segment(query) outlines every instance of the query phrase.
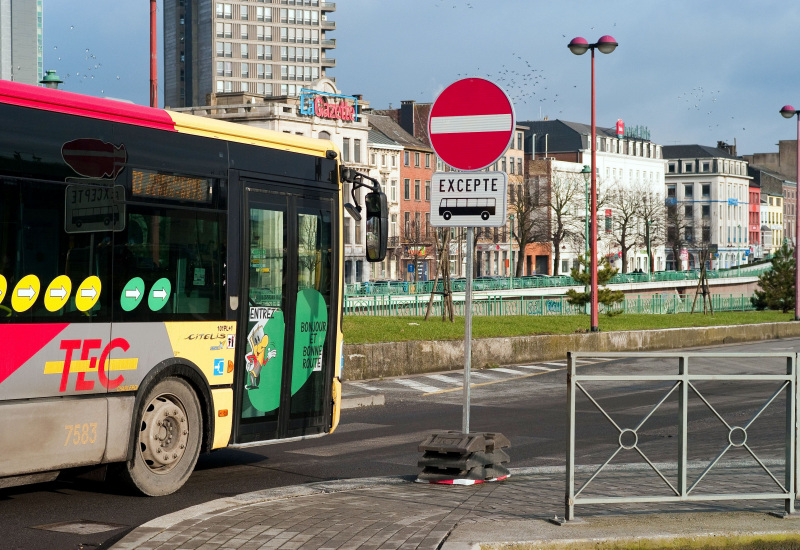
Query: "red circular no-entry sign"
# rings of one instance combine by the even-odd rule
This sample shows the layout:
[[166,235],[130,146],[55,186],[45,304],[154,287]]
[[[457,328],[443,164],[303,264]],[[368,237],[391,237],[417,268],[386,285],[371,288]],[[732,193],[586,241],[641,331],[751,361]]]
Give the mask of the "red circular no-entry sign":
[[480,78],[467,78],[455,82],[443,90],[435,101],[431,109],[428,124],[429,137],[434,150],[442,161],[454,168],[465,171],[480,170],[494,163],[507,150],[515,128],[515,115],[512,102],[501,88],[490,81]]

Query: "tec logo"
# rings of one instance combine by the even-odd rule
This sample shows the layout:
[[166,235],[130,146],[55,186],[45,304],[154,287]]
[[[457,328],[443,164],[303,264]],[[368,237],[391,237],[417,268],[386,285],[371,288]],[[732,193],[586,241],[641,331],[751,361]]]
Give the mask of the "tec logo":
[[[66,392],[70,373],[77,373],[75,384],[75,391],[92,391],[95,386],[95,380],[86,380],[86,373],[97,372],[97,377],[101,385],[107,389],[114,390],[124,382],[124,376],[120,375],[114,378],[109,378],[108,371],[131,370],[137,370],[138,358],[131,358],[109,359],[110,352],[115,348],[125,352],[131,347],[128,341],[122,338],[114,338],[104,347],[101,339],[89,339],[61,340],[60,349],[65,351],[64,361],[50,361],[45,363],[44,374],[61,374],[60,392]],[[74,354],[80,350],[79,360]]]
[[224,359],[215,359],[214,362],[214,375],[216,376],[220,376],[224,374]]

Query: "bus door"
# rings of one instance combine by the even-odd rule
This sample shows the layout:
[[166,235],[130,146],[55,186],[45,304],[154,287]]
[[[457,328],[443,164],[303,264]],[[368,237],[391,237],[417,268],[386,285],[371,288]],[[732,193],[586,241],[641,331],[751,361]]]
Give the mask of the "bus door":
[[234,441],[240,443],[316,434],[327,431],[331,412],[331,389],[335,352],[333,293],[335,284],[334,268],[332,215],[335,197],[333,193],[320,198],[319,190],[306,194],[293,191],[279,192],[274,184],[267,190],[246,182],[242,243],[243,278],[243,294],[247,304],[240,308],[237,364],[244,367],[237,369],[236,386],[237,411]]

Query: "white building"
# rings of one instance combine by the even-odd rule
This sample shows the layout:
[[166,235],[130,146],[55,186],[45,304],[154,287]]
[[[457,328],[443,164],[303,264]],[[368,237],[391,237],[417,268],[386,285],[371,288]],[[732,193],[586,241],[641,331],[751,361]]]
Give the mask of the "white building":
[[42,0],[0,0],[0,79],[14,81],[37,86],[43,75],[43,48],[42,25],[43,19]]
[[[663,146],[664,156],[668,164],[666,179],[667,199],[677,205],[683,217],[689,222],[688,227],[694,229],[693,238],[697,240],[697,246],[687,246],[688,268],[699,268],[699,256],[701,247],[711,245],[710,269],[719,269],[733,267],[747,263],[749,251],[748,234],[749,183],[752,178],[748,175],[747,162],[732,155],[724,149],[699,145]],[[675,265],[671,250],[667,256],[671,266]]]
[[[614,193],[622,188],[631,191],[655,204],[664,204],[665,162],[662,155],[662,146],[651,142],[647,128],[630,128],[618,135],[616,128],[596,127],[596,157],[598,205],[598,255],[607,258],[620,272],[649,271],[646,218],[628,219],[624,222],[629,232],[625,240],[626,245],[632,245],[627,251],[627,265],[623,267],[621,260],[621,209],[626,209],[621,197],[614,203]],[[535,159],[550,158],[571,164],[570,172],[591,166],[591,127],[585,124],[556,120],[520,122],[531,129],[526,138],[527,149]],[[584,254],[586,245],[585,224],[590,194],[588,180],[583,197],[576,197],[574,217],[584,221],[584,231],[577,225],[578,237],[571,239],[569,244],[562,245],[559,265],[553,274],[568,275],[571,268],[577,265],[578,257]],[[665,257],[663,227],[651,227],[650,252],[653,270],[665,270]]]
[[[370,171],[369,175],[379,181],[383,191],[387,195],[389,228],[388,233],[389,239],[386,259],[381,263],[372,264],[371,279],[387,279],[396,280],[401,277],[395,259],[400,243],[399,222],[400,216],[399,189],[400,173],[400,160],[404,147],[386,135],[377,128],[371,125],[368,141],[368,150]],[[369,114],[370,123],[380,118],[388,118],[381,115]]]

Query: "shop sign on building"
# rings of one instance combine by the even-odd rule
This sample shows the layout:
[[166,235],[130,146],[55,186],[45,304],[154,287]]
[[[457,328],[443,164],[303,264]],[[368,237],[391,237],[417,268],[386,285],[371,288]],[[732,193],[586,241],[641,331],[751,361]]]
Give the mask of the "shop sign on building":
[[315,116],[328,119],[354,122],[358,120],[358,98],[351,96],[321,92],[317,90],[305,89],[301,89],[299,114],[310,116]]

